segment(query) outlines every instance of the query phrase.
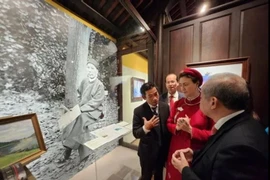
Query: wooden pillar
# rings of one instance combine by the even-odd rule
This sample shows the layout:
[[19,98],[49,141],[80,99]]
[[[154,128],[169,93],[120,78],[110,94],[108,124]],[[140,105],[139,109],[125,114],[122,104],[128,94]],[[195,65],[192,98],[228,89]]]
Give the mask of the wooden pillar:
[[153,82],[154,80],[154,44],[153,40],[150,40],[150,43],[149,41],[147,45],[148,49],[148,81]]

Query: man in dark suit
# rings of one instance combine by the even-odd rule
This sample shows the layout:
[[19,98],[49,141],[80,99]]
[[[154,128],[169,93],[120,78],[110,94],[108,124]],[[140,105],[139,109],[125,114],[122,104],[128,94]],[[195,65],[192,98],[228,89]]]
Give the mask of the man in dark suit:
[[159,95],[158,91],[156,87],[153,83],[149,82],[144,84],[143,84],[140,90],[143,98],[147,101],[138,107],[134,109],[133,124],[133,134],[135,138],[140,138],[140,141],[138,149],[138,155],[140,159],[141,171],[141,180],[151,180],[153,174],[155,180],[163,180],[163,169],[165,162],[167,158],[167,154],[169,145],[169,140],[170,135],[167,129],[166,122],[168,118],[169,114],[169,106],[165,103],[159,101]]
[[170,107],[173,106],[174,102],[184,97],[184,94],[178,91],[177,92],[178,82],[178,78],[176,74],[168,74],[166,77],[165,83],[167,91],[167,92],[162,94],[160,97],[160,101],[167,103]]
[[[221,180],[264,180],[268,179],[268,138],[261,124],[253,118],[251,113],[245,110],[247,108],[250,94],[244,79],[237,75],[230,73],[221,73],[214,75],[202,86],[200,107],[203,113],[215,121],[216,123],[213,130],[213,134],[209,139],[205,146],[199,151],[194,152],[190,149],[177,150],[172,157],[172,163],[182,174],[182,180],[206,180],[210,179]],[[193,168],[190,168],[188,162],[192,162],[191,167]]]

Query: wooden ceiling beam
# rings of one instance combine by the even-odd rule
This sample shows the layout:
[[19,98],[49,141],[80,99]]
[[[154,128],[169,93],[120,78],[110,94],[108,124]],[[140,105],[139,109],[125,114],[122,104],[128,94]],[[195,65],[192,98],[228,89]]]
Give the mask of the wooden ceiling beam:
[[81,6],[80,9],[80,11],[85,12],[89,12],[87,13],[92,15],[95,19],[99,19],[100,23],[103,24],[104,24],[104,26],[110,29],[118,34],[121,34],[122,30],[121,30],[113,24],[106,18],[99,13],[86,3],[85,4],[84,0],[81,0],[80,3],[77,4]]
[[[127,39],[129,40],[121,41],[122,42],[117,41],[117,48],[120,50],[125,50],[129,52],[133,51],[138,52],[146,58],[147,58],[147,54],[145,53],[145,44],[147,47],[148,41],[149,43],[148,39],[144,39],[144,41],[136,41],[136,42],[132,39]],[[144,48],[141,49],[140,47],[144,47]]]
[[143,1],[144,0],[140,0],[136,5],[135,7],[138,8]]
[[144,57],[144,58],[148,60],[148,55],[147,51],[141,51],[143,52],[138,52],[138,54],[139,54]]
[[167,10],[168,14],[172,8],[178,3],[176,2],[180,0],[170,0],[165,9],[166,12]]
[[119,2],[118,1],[114,1],[114,2],[107,11],[106,11],[104,16],[107,18],[109,14],[113,11],[118,4]]
[[122,7],[120,11],[114,16],[112,20],[113,22],[123,13],[125,9]]
[[[135,47],[136,46],[138,46],[138,44],[142,44],[141,41],[137,41],[131,38],[132,39],[127,39],[119,41],[119,38],[118,41],[118,45],[120,46],[124,46],[128,44],[129,43],[133,44],[131,45]],[[147,39],[143,39],[145,40],[146,43],[147,41]]]
[[146,30],[155,42],[157,38],[156,37],[152,30],[151,30],[144,20],[135,8],[131,3],[130,1],[126,0],[119,0],[120,2],[123,6],[129,13],[134,19],[136,21],[140,24],[142,25],[142,27],[146,29]]
[[126,20],[130,17],[129,13],[126,17],[125,15],[125,19],[124,17],[119,24],[120,27],[125,21],[126,23]]
[[[196,1],[197,0],[194,0],[190,1],[190,3],[187,3],[187,9],[189,9],[191,5],[192,6]],[[189,1],[188,0],[188,2],[189,2]]]
[[178,19],[182,17],[180,13],[178,14],[176,14],[173,18],[174,20]]
[[154,1],[154,2],[150,7],[148,11],[148,8],[145,12],[141,12],[143,13],[142,16],[143,17],[145,21],[149,23],[149,27],[150,25],[152,29],[156,31],[156,25],[158,21],[158,16],[159,18],[160,14],[164,14],[165,13],[165,9],[168,4],[171,1],[169,0],[163,0],[159,2],[158,1]]
[[100,11],[100,10],[104,5],[106,1],[105,0],[101,0],[101,1],[98,7],[98,11]]
[[149,36],[145,33],[140,35],[139,35],[133,38],[130,38],[134,41],[138,41],[143,39],[147,39],[148,37]]
[[132,47],[127,49],[121,50],[119,50],[119,54],[121,55],[133,53],[136,53],[148,50],[148,44],[144,44],[134,47]]
[[150,0],[146,6],[142,9],[142,12],[148,8],[148,6],[150,6],[152,4],[153,0]]
[[187,16],[187,11],[186,4],[185,0],[180,0],[179,5],[180,3],[181,17]]
[[[120,21],[119,25],[120,27],[123,23],[124,25],[124,22],[126,22],[126,20],[131,16],[129,14],[126,16]],[[137,4],[136,3],[136,8],[140,6],[139,5],[143,2],[143,0],[139,0],[141,1]],[[146,7],[150,5],[151,4],[153,0],[151,0],[146,6]]]
[[[196,13],[197,8],[196,10],[197,6],[195,5],[192,6],[188,9],[187,14],[192,14]],[[193,11],[194,11],[194,12],[193,13]]]
[[180,4],[178,0],[172,7],[169,11],[172,17],[173,14],[179,10],[180,10]]
[[165,12],[168,22],[172,22],[172,18],[171,18],[170,14],[166,8],[165,11]]
[[132,33],[120,38],[119,37],[117,42],[120,42],[125,41],[129,39],[133,39],[136,35],[136,37],[139,36],[147,35],[148,37],[148,33],[144,32],[145,33],[139,33],[141,34],[136,33]]

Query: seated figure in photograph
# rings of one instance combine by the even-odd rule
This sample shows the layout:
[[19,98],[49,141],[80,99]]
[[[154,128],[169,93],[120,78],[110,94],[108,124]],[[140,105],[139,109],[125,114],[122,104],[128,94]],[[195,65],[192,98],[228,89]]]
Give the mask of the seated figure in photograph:
[[102,106],[102,102],[104,101],[105,94],[104,87],[103,83],[98,79],[98,63],[94,60],[90,60],[87,64],[87,78],[83,79],[78,89],[79,101],[79,105],[81,113],[77,118],[74,123],[72,123],[65,128],[63,134],[64,139],[63,144],[65,151],[59,161],[60,163],[64,162],[70,157],[72,150],[78,150],[80,157],[81,161],[87,158],[90,153],[90,149],[86,147],[74,140],[77,137],[88,131],[88,126],[94,123],[99,119],[103,118]]

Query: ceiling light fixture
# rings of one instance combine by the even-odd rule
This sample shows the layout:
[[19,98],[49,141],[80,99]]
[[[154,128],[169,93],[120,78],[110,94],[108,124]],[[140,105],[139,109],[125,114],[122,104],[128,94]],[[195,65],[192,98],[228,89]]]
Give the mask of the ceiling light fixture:
[[206,3],[204,3],[201,8],[199,12],[199,14],[204,14],[206,12],[208,8],[208,4]]

